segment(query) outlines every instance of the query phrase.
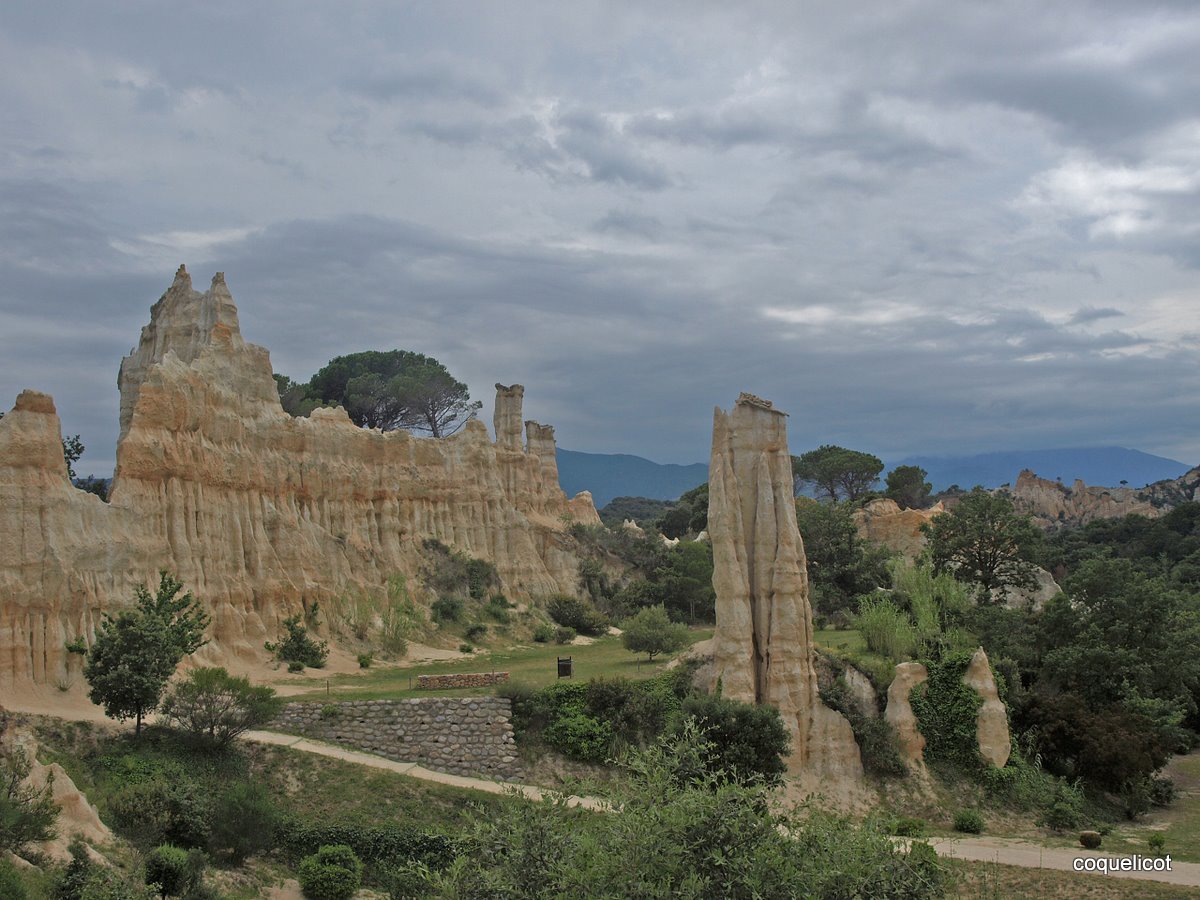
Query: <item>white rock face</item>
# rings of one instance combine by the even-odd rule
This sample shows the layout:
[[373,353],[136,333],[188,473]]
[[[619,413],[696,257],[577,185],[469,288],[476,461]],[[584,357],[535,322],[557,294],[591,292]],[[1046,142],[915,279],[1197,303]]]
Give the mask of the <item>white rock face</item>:
[[201,660],[262,659],[264,643],[303,602],[327,601],[349,590],[377,587],[397,573],[418,577],[423,539],[434,538],[496,565],[506,594],[515,599],[557,592],[578,593],[578,559],[565,522],[600,522],[587,493],[568,501],[558,485],[552,429],[528,422],[529,447],[521,447],[521,385],[497,391],[497,442],[493,445],[482,422],[472,421],[452,437],[437,439],[357,428],[340,409],[316,409],[309,418],[293,418],[280,407],[268,352],[242,340],[232,298],[220,274],[206,293],[196,292],[182,267],[171,287],[154,306],[138,346],[120,365],[122,431],[110,504],[69,484],[62,454],[60,426],[51,397],[27,390],[0,423],[0,688],[18,681],[51,682],[68,674],[64,643],[82,634],[89,642],[102,612],[129,604],[137,582],[156,582],[159,569],[170,569],[206,606],[214,619]]
[[789,769],[817,788],[842,793],[862,784],[863,772],[860,753],[847,719],[821,703],[814,663],[813,630],[804,550],[796,519],[785,415],[763,400],[743,393],[730,413],[715,409],[710,478],[709,533],[714,553],[714,587],[716,594],[716,627],[713,643],[715,673],[722,681],[724,696],[750,703],[769,703],[778,707],[793,739]]
[[983,703],[978,711],[976,732],[980,755],[991,765],[999,768],[1005,765],[1011,753],[1011,742],[1006,709],[999,697],[997,687],[986,652],[981,646],[975,651],[961,681],[981,696]]
[[924,770],[923,752],[926,742],[918,727],[915,714],[911,706],[910,697],[912,689],[928,680],[928,671],[923,664],[916,662],[904,662],[896,666],[894,679],[889,687],[885,719],[895,729],[902,756],[909,765],[919,770]]

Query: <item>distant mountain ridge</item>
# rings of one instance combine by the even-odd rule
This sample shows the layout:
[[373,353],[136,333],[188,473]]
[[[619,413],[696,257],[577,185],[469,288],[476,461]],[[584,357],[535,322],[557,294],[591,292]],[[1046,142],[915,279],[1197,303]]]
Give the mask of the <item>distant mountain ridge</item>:
[[[1183,462],[1119,446],[1041,450],[1014,450],[964,456],[913,456],[886,464],[885,473],[898,465],[918,465],[926,470],[936,492],[955,484],[967,490],[977,484],[991,489],[1015,482],[1020,471],[1028,469],[1049,480],[1060,479],[1068,485],[1079,479],[1092,486],[1118,487],[1123,479],[1131,489],[1179,477],[1192,468]],[[708,479],[708,464],[661,464],[635,455],[590,453],[563,449],[557,451],[560,485],[569,496],[581,490],[591,490],[597,509],[619,496],[672,500]]]
[[1078,479],[1092,486],[1117,487],[1124,481],[1129,488],[1140,488],[1155,482],[1178,478],[1192,467],[1182,462],[1132,449],[1118,447],[1042,449],[1040,450],[1018,450],[954,457],[914,456],[889,464],[889,469],[899,465],[916,465],[926,470],[935,492],[956,484],[965,490],[980,484],[987,489],[1015,483],[1019,472],[1027,469],[1048,480],[1059,480],[1069,485]]
[[590,490],[597,510],[618,496],[643,497],[661,500],[675,500],[683,493],[707,481],[708,477],[708,465],[704,463],[686,465],[657,463],[641,457],[627,454],[600,454],[575,451],[560,448],[556,451],[560,485],[569,497],[582,490]]

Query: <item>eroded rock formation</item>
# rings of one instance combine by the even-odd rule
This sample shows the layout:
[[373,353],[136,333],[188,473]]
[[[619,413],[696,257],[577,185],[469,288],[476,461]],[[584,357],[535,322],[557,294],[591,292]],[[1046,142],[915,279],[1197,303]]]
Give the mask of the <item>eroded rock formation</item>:
[[[999,768],[1005,765],[1012,751],[1006,708],[1000,699],[995,681],[986,652],[980,647],[974,652],[962,677],[962,683],[977,693],[983,701],[976,716],[976,738],[980,755],[986,763]],[[924,664],[910,661],[898,664],[888,692],[885,720],[895,729],[902,758],[917,771],[924,771],[923,753],[926,743],[910,701],[912,689],[928,680],[928,671]]]
[[820,701],[814,661],[813,629],[804,550],[795,515],[785,414],[759,398],[743,393],[730,413],[715,409],[711,463],[708,529],[714,552],[713,582],[716,595],[716,627],[713,643],[715,675],[720,678],[725,696],[748,703],[768,703],[778,707],[793,739],[789,769],[817,789],[839,791],[862,782],[861,756],[848,721]]
[[895,729],[902,758],[913,767],[924,770],[923,752],[926,742],[920,731],[910,701],[911,689],[928,680],[928,670],[922,663],[909,661],[896,665],[894,678],[888,690],[885,720]]
[[75,488],[69,483],[62,454],[60,426],[51,397],[27,390],[0,423],[0,686],[21,680],[52,681],[68,672],[64,642],[82,634],[89,641],[101,612],[130,603],[134,584],[156,580],[158,569],[170,569],[208,606],[214,621],[204,659],[261,658],[263,643],[301,603],[381,585],[391,574],[419,572],[422,540],[432,537],[496,565],[506,593],[517,598],[556,592],[577,593],[578,559],[564,525],[570,521],[599,522],[588,494],[568,500],[557,484],[552,429],[528,422],[529,446],[521,447],[521,385],[498,388],[494,445],[481,421],[472,421],[452,437],[437,440],[357,428],[341,409],[316,409],[309,418],[293,418],[281,409],[267,350],[243,341],[233,300],[220,273],[202,294],[181,266],[172,286],[153,307],[137,348],[120,364],[121,432],[110,504]]
[[925,537],[920,527],[945,511],[940,502],[928,509],[901,509],[893,499],[880,498],[869,502],[853,513],[853,519],[860,537],[864,539],[883,546],[911,560],[915,559],[925,547]]
[[1163,506],[1155,505],[1146,492],[1127,488],[1091,487],[1077,479],[1070,488],[1060,482],[1040,478],[1030,470],[1022,470],[1012,488],[1000,490],[1010,496],[1017,511],[1031,515],[1035,522],[1046,529],[1065,525],[1080,526],[1099,519],[1115,518],[1130,514],[1136,514],[1151,518],[1159,517],[1167,511]]
[[987,763],[999,768],[1005,765],[1011,753],[1011,742],[1006,709],[999,697],[997,687],[986,652],[981,646],[974,652],[962,680],[964,684],[979,694],[983,701],[978,712],[976,733],[980,754]]

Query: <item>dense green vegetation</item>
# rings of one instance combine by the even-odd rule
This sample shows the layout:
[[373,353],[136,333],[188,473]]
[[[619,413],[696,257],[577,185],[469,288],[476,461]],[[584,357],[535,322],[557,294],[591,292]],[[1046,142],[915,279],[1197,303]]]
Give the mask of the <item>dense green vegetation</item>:
[[620,527],[625,520],[631,520],[644,527],[652,526],[655,521],[676,506],[676,501],[662,500],[643,497],[620,496],[614,498],[598,511],[601,521],[609,527]]

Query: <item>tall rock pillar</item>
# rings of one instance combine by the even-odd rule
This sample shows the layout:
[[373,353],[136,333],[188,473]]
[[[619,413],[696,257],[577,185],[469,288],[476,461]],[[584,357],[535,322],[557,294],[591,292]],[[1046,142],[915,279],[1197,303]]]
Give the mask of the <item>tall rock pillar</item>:
[[710,475],[708,528],[714,552],[714,587],[716,594],[715,668],[725,696],[745,702],[777,706],[792,737],[789,769],[815,790],[830,791],[839,795],[853,793],[864,777],[860,754],[847,719],[820,703],[814,661],[813,632],[805,553],[796,520],[791,463],[786,436],[786,415],[758,397],[743,392],[730,413],[715,409]]
[[493,423],[496,437],[496,448],[522,453],[522,433],[523,427],[522,410],[524,387],[519,384],[508,386],[497,383]]

